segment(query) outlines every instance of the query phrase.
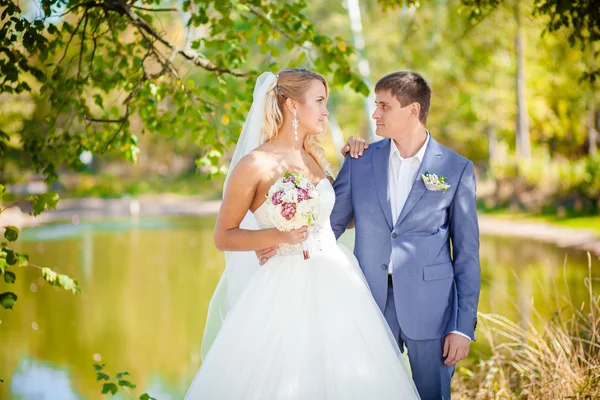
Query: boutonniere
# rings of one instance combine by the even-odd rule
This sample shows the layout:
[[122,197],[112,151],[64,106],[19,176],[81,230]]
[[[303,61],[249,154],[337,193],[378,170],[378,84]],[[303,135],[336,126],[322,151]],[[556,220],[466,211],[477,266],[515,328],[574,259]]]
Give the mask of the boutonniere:
[[425,174],[421,174],[426,187],[430,191],[446,191],[450,188],[450,184],[446,183],[446,178],[443,176],[438,177],[436,174],[430,174],[426,171]]

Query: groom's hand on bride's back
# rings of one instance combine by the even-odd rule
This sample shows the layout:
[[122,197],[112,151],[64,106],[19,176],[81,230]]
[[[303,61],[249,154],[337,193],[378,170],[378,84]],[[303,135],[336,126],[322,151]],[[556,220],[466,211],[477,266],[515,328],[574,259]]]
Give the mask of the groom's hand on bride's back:
[[341,154],[345,157],[350,152],[350,157],[354,158],[358,158],[358,157],[363,155],[364,150],[370,147],[366,140],[359,137],[350,136],[345,146],[341,150]]
[[[303,226],[297,229],[293,229],[288,232],[280,232],[282,241],[282,243],[293,245],[299,244],[303,242],[309,238],[308,226]],[[261,266],[265,264],[268,260],[276,254],[277,246],[255,251],[258,258]]]
[[255,251],[256,254],[258,259],[259,259],[259,263],[261,266],[265,264],[268,260],[276,254],[276,248],[278,247],[273,247],[269,248]]

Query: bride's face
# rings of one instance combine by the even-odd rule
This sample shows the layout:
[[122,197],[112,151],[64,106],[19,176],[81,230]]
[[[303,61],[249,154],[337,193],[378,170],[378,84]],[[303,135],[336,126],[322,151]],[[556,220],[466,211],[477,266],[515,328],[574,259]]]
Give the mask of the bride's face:
[[322,133],[324,129],[326,119],[329,113],[326,106],[327,98],[327,93],[324,84],[318,80],[312,80],[311,84],[304,97],[304,102],[297,104],[297,116],[299,123],[299,128],[309,135],[313,134],[313,135]]

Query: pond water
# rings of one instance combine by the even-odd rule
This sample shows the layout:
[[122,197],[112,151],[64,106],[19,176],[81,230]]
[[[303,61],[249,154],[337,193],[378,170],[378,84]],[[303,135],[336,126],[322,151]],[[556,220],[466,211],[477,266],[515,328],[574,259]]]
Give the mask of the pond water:
[[[13,311],[0,311],[0,390],[0,399],[100,399],[102,384],[97,381],[92,365],[97,362],[105,363],[108,374],[128,370],[130,380],[138,385],[135,399],[145,391],[160,400],[182,398],[201,363],[199,353],[208,303],[224,266],[223,255],[213,247],[212,232],[215,220],[211,217],[166,217],[87,222],[75,220],[68,223],[57,223],[23,230],[16,251],[28,254],[34,263],[55,268],[77,279],[84,290],[83,295],[75,296],[44,284],[37,270],[30,268],[17,270],[17,283],[9,288],[20,297]],[[498,313],[518,322],[525,322],[531,317],[531,303],[544,316],[550,316],[556,305],[556,293],[567,294],[579,305],[588,296],[582,280],[588,275],[587,255],[583,252],[563,249],[534,241],[496,237],[481,237],[482,283],[480,311]],[[476,359],[486,352],[485,340],[481,338],[472,347],[471,358]],[[594,258],[592,274],[600,277],[599,262]],[[341,240],[351,246],[353,239],[350,231]]]

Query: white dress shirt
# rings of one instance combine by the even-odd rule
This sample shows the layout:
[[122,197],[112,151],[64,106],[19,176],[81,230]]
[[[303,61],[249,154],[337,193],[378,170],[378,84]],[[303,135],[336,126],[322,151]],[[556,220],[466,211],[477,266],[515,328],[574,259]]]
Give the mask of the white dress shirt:
[[[402,157],[394,141],[392,140],[390,147],[388,181],[388,187],[389,199],[391,207],[392,220],[395,225],[407,199],[424,157],[426,149],[430,139],[430,135],[428,132],[427,138],[423,145],[414,156],[407,158]],[[391,274],[393,269],[393,261],[391,257],[388,266],[388,273]],[[470,339],[468,336],[458,331],[453,331],[449,333],[455,333]]]

